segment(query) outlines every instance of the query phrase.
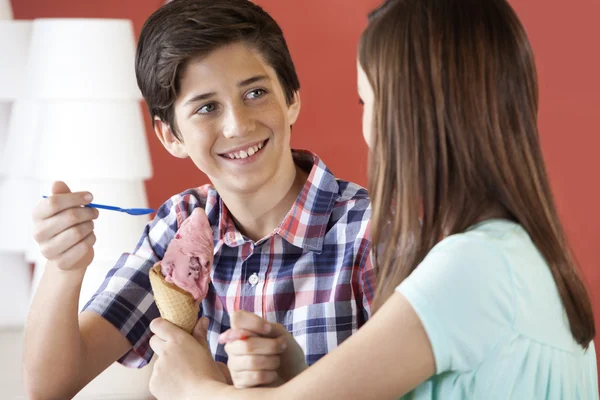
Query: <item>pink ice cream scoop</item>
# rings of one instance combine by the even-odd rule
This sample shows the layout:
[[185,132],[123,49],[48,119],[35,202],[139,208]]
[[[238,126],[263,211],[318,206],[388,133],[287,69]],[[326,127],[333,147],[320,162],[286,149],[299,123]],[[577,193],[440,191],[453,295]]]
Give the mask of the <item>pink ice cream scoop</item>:
[[206,215],[203,209],[197,207],[188,218],[182,223],[173,240],[169,244],[161,263],[161,271],[167,281],[190,293],[197,302],[202,301],[207,294],[213,260],[214,245],[213,238],[213,233]]

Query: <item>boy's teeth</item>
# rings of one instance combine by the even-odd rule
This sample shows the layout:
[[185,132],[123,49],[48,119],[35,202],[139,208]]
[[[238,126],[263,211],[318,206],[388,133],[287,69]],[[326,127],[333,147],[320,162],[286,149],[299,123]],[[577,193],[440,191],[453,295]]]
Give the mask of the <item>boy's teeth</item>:
[[256,145],[249,148],[245,151],[241,151],[237,153],[228,153],[227,156],[231,159],[244,159],[254,155],[255,154],[261,149],[262,149],[264,144],[260,143]]

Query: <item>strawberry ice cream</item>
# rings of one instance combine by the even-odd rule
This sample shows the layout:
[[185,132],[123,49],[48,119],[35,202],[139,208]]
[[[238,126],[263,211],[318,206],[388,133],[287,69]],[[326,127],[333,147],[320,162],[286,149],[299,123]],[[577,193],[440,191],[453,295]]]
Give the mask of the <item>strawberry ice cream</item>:
[[170,242],[162,260],[156,263],[149,271],[149,277],[153,292],[156,305],[162,317],[190,334],[198,320],[200,302],[206,297],[210,280],[210,273],[213,261],[213,235],[209,222],[203,209],[197,207],[192,213],[181,225],[174,238]]
[[161,269],[166,281],[175,285],[191,294],[195,301],[199,302],[203,300],[207,293],[213,259],[213,233],[206,215],[203,209],[197,207],[188,218],[184,221],[169,245],[161,263]]

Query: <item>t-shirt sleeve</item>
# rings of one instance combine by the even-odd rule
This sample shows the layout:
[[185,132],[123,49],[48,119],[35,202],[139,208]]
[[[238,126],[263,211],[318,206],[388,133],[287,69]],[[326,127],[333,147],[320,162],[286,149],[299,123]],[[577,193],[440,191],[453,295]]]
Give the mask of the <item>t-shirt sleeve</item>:
[[149,271],[155,263],[162,259],[170,240],[174,237],[179,225],[190,214],[192,209],[204,205],[196,192],[191,190],[172,197],[159,208],[154,219],[148,223],[134,251],[122,255],[108,274],[98,290],[84,307],[82,311],[90,311],[98,314],[114,325],[132,344],[132,349],[119,360],[123,365],[140,368],[151,360],[153,353],[149,345],[150,336],[149,323],[160,315],[155,303],[149,279]]
[[396,290],[403,294],[410,303],[420,319],[429,338],[434,354],[437,374],[449,371],[469,371],[481,364],[499,342],[511,334],[516,308],[514,290],[509,263],[500,249],[484,240],[470,238],[465,235],[457,235],[441,241],[406,280],[400,284]]

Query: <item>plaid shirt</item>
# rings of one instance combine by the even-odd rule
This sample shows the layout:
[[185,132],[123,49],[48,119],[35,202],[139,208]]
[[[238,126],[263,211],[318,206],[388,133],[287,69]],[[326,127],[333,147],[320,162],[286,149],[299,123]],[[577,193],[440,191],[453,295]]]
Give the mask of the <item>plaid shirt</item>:
[[310,174],[296,201],[277,229],[267,237],[257,242],[244,237],[235,226],[232,218],[215,189],[207,185],[175,195],[160,207],[154,220],[148,224],[134,252],[122,255],[97,292],[84,308],[100,315],[117,327],[134,347],[118,361],[127,366],[140,368],[149,362],[153,354],[149,344],[150,335],[149,322],[160,315],[154,301],[148,275],[150,268],[164,256],[166,248],[181,224],[196,207],[204,207],[214,233],[215,254],[208,295],[202,303],[200,313],[210,319],[208,338],[211,351],[217,361],[227,362],[227,354],[217,340],[219,334],[230,328],[229,311],[245,310],[282,325],[294,336],[305,352],[307,363],[311,365],[354,333],[369,317],[375,282],[371,259],[369,234],[370,202],[366,190],[352,183],[337,180],[317,156],[305,151],[293,151],[295,162]]

